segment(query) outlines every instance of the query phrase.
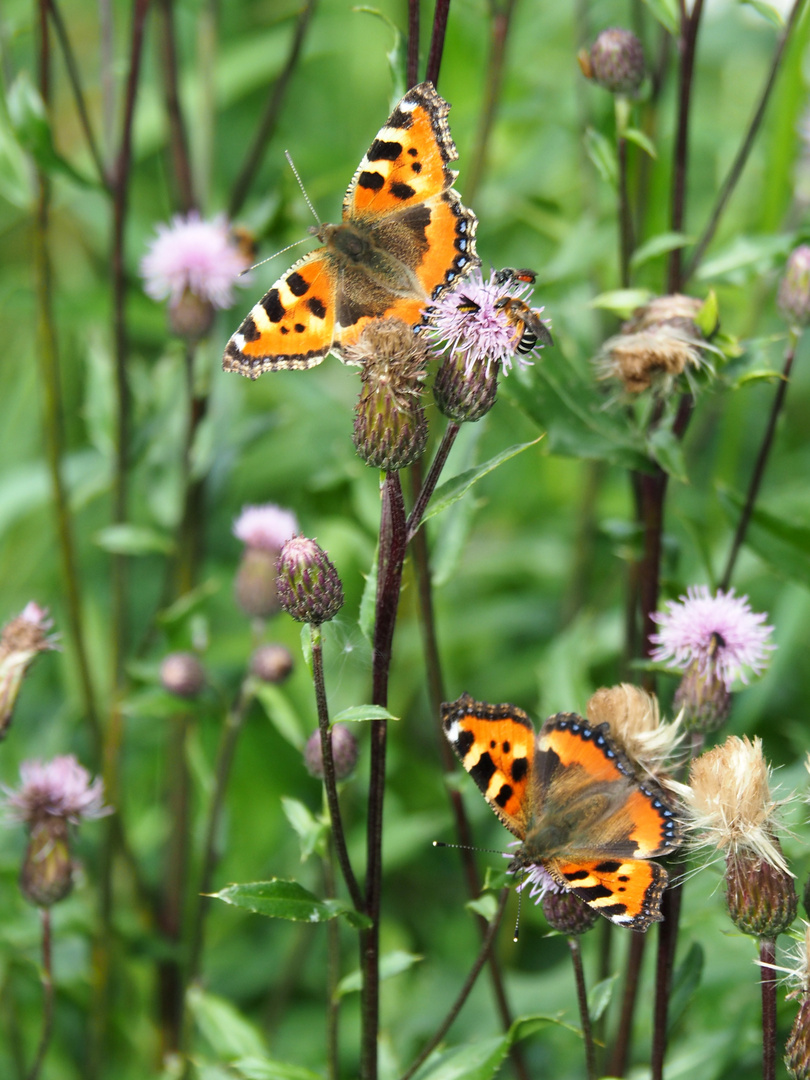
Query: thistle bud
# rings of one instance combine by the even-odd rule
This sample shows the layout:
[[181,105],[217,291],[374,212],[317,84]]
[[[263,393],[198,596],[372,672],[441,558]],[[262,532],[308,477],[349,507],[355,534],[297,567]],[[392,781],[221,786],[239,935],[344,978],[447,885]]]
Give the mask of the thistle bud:
[[573,893],[564,890],[557,892],[547,891],[542,899],[542,908],[549,926],[560,933],[571,936],[585,933],[591,929],[599,918],[598,913],[581,900]]
[[188,652],[175,652],[167,655],[162,662],[160,668],[160,682],[164,689],[178,697],[187,698],[194,698],[201,692],[205,685],[206,681],[205,669],[196,655]]
[[801,1002],[797,1016],[786,1043],[784,1061],[788,1072],[792,1080],[810,1080],[810,996],[805,995]]
[[336,569],[325,553],[314,540],[299,536],[287,541],[282,549],[278,562],[278,590],[281,607],[297,621],[317,626],[332,619],[342,607],[344,600],[342,585]]
[[361,393],[356,407],[353,440],[359,456],[370,466],[388,471],[398,470],[418,460],[424,452],[428,434],[427,422],[421,399],[428,353],[423,342],[406,323],[398,319],[386,319],[370,322],[363,331],[356,345],[347,351],[347,362],[361,365]]
[[[336,779],[341,782],[350,776],[356,765],[358,754],[358,744],[355,736],[348,725],[337,723],[330,728],[331,745]],[[320,731],[315,731],[307,741],[304,752],[305,765],[311,776],[322,780],[324,775]]]
[[724,724],[730,712],[731,702],[731,695],[724,680],[718,676],[711,667],[701,674],[699,662],[695,661],[686,670],[676,691],[673,704],[675,712],[681,712],[684,730],[705,733],[716,731]]
[[32,826],[29,841],[20,875],[20,890],[30,903],[43,907],[48,907],[66,897],[71,891],[73,884],[73,864],[70,853],[67,820],[56,817],[45,817]]
[[268,683],[280,683],[286,680],[293,670],[293,659],[291,653],[283,646],[279,644],[262,644],[254,651],[251,657],[249,668],[251,674],[262,681]]
[[170,303],[168,311],[168,320],[170,332],[190,342],[196,342],[205,337],[213,326],[216,310],[213,304],[205,298],[197,295],[187,288],[176,302]]
[[[789,873],[761,858],[751,850],[740,849],[727,855],[726,865],[727,903],[731,919],[743,933],[761,938],[774,939],[789,928],[796,917],[798,902],[793,880]],[[781,849],[778,842],[774,837],[773,842],[781,854]]]
[[469,365],[466,355],[459,350],[453,350],[445,356],[438,370],[433,387],[434,398],[441,413],[455,423],[478,421],[489,412],[496,400],[500,363]]
[[810,324],[810,246],[802,245],[793,250],[788,259],[785,273],[780,283],[777,300],[780,309],[785,318],[791,325],[802,328]]
[[645,60],[641,42],[632,32],[619,28],[609,28],[599,34],[586,58],[580,58],[580,65],[586,77],[591,78],[604,88],[615,94],[628,94],[637,91],[643,81],[645,73]]
[[245,506],[233,525],[233,533],[245,546],[235,580],[234,587],[236,601],[244,613],[253,618],[268,618],[278,613],[280,606],[277,589],[277,563],[280,552],[285,542],[296,533],[298,526],[296,517],[292,512],[273,504]]

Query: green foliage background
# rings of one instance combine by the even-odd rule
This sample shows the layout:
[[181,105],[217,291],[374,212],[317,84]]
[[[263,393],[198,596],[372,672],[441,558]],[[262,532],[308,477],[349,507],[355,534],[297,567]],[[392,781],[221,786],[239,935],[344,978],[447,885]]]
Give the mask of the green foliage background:
[[[483,264],[537,267],[536,299],[552,318],[556,347],[527,374],[509,377],[489,418],[462,431],[447,476],[549,431],[430,524],[438,631],[448,695],[515,702],[539,720],[556,710],[583,710],[592,691],[622,678],[627,567],[640,550],[623,447],[586,436],[551,391],[557,378],[584,394],[592,355],[618,322],[590,301],[618,284],[615,194],[584,151],[586,127],[613,143],[613,99],[580,75],[575,58],[581,35],[615,24],[639,27],[653,56],[659,33],[648,6],[634,3],[515,5],[502,88],[483,181],[473,200]],[[373,561],[379,511],[378,476],[356,458],[350,438],[358,375],[331,358],[314,371],[270,374],[252,384],[218,370],[224,343],[250,305],[284,268],[284,257],[258,270],[203,345],[211,408],[195,449],[195,467],[206,479],[204,598],[192,619],[152,627],[164,584],[165,556],[154,550],[131,561],[131,644],[143,643],[124,702],[123,803],[117,808],[147,880],[157,888],[165,868],[167,754],[178,705],[157,688],[157,664],[166,651],[204,641],[212,688],[195,714],[189,744],[197,846],[222,717],[253,647],[251,627],[233,602],[232,583],[240,552],[230,525],[244,504],[272,501],[291,508],[340,569],[347,605],[325,635],[331,712],[368,700],[369,644],[356,624],[365,577]],[[807,204],[795,194],[803,147],[796,132],[807,103],[809,23],[795,33],[752,158],[691,291],[718,294],[723,330],[742,339],[745,351],[703,389],[670,485],[665,524],[664,594],[674,597],[690,584],[717,581],[737,521],[733,494],[745,491],[775,389],[786,333],[773,301],[779,270],[806,225]],[[0,113],[0,307],[5,352],[0,371],[0,591],[4,619],[33,598],[50,607],[66,647],[37,661],[0,756],[0,780],[13,786],[22,759],[74,752],[96,771],[70,644],[43,439],[32,269],[33,171],[13,109],[14,83],[36,72],[33,5],[11,0],[0,15],[5,102]],[[382,1076],[398,1076],[454,998],[479,944],[455,853],[433,850],[433,838],[454,839],[437,749],[437,721],[427,706],[413,574],[408,563],[395,643],[386,801],[383,951],[417,954],[422,960],[383,984]],[[105,711],[111,703],[109,556],[96,541],[109,522],[114,430],[109,268],[110,210],[106,194],[51,162],[54,289],[67,448],[64,466],[73,510],[93,675]],[[257,182],[240,217],[260,238],[262,256],[304,236],[312,220],[282,155],[289,148],[320,216],[335,221],[347,182],[395,97],[388,57],[394,35],[385,21],[342,0],[320,0]],[[810,673],[805,658],[810,621],[809,364],[802,341],[759,505],[770,517],[754,523],[733,584],[773,621],[778,648],[767,675],[735,697],[729,732],[761,736],[783,792],[804,788]],[[170,540],[179,512],[184,349],[167,335],[164,310],[141,293],[137,266],[156,225],[174,213],[156,22],[150,17],[136,120],[130,209],[126,229],[134,432],[129,521]],[[265,919],[217,903],[208,918],[204,985],[252,1025],[248,1031],[210,998],[197,1003],[201,1077],[251,1076],[226,1064],[264,1046],[275,1059],[322,1071],[325,928]],[[203,213],[222,212],[271,85],[286,59],[297,4],[264,0],[218,5],[185,0],[175,6],[183,93]],[[704,1080],[759,1076],[759,1005],[753,943],[731,930],[717,866],[688,881],[678,959],[681,984],[672,1021],[671,1078],[695,1071]],[[285,733],[257,703],[240,741],[230,786],[216,884],[290,877],[321,894],[319,860],[302,861],[281,797],[321,810],[321,786],[304,771],[299,748],[316,723],[307,666],[300,660],[278,698],[293,724]],[[754,108],[779,32],[753,6],[710,4],[701,27],[691,132],[687,233],[698,236]],[[162,1074],[155,1011],[155,966],[166,944],[140,918],[126,867],[118,860],[114,879],[113,1036],[102,1074],[126,1080]],[[56,1028],[44,1075],[55,1080],[85,1076],[102,825],[90,823],[77,842],[85,870],[72,897],[55,909]],[[40,1024],[39,922],[15,886],[25,839],[19,827],[0,834],[0,1076],[18,1076],[34,1052]],[[541,910],[525,903],[518,946],[505,930],[498,945],[516,1015],[549,1014],[579,1024],[564,940],[547,936]],[[458,0],[452,6],[439,90],[451,103],[462,195],[480,116],[490,29],[490,8],[480,0]],[[667,231],[675,84],[671,68],[659,105],[641,241]],[[96,7],[70,0],[63,7],[97,130],[103,130]],[[533,1076],[583,1076],[581,1043],[573,1031],[550,1023],[524,1044]],[[51,132],[60,157],[87,179],[93,175],[60,58],[56,54]],[[450,1034],[450,1045],[473,1043],[500,1031],[485,975]],[[343,795],[352,856],[362,870],[367,763],[361,724],[359,773]],[[466,776],[459,783],[480,845],[503,847],[505,834]],[[786,850],[801,885],[808,871],[805,813],[797,808]],[[344,999],[342,1053],[346,1077],[356,1068],[357,993]],[[633,285],[665,292],[665,255],[637,268]],[[266,631],[300,658],[299,627],[280,615]],[[126,56],[131,11],[113,4],[116,57]],[[641,1008],[634,1056],[648,1061],[649,1012]],[[600,929],[584,939],[586,971],[593,984]],[[344,974],[357,966],[352,931],[344,927]],[[613,969],[620,972],[629,934],[613,933]],[[379,11],[402,29],[405,5],[390,2]],[[676,680],[662,675],[658,692],[667,706]],[[123,59],[116,68],[116,124],[121,106]],[[796,1009],[788,1002],[781,1013],[782,1041]],[[442,426],[429,406],[433,443]],[[599,424],[623,414],[600,407]]]

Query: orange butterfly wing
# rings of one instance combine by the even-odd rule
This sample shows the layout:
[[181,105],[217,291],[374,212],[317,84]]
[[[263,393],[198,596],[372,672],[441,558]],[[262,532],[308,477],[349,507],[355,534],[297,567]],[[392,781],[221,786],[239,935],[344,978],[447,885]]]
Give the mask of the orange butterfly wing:
[[569,863],[554,860],[547,868],[553,877],[595,910],[615,923],[640,931],[645,931],[651,923],[661,921],[660,902],[669,877],[666,870],[657,863],[632,859],[602,859]]
[[345,347],[356,342],[366,324],[374,318],[397,317],[414,326],[423,319],[425,307],[479,262],[475,250],[476,217],[463,206],[452,185],[456,175],[447,165],[458,157],[446,120],[449,107],[428,82],[409,90],[379,132],[352,179],[344,199],[342,224],[322,226],[318,234],[326,245],[303,258],[275,284],[249,314],[227,344],[222,367],[255,378],[264,371],[314,367],[332,350],[345,360]]

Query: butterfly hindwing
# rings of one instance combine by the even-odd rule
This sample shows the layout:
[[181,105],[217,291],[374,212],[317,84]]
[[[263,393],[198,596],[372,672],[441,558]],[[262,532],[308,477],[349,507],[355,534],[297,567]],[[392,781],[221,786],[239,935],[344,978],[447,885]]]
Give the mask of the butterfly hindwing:
[[223,367],[255,379],[261,372],[315,366],[331,351],[346,361],[346,348],[354,343],[372,319],[394,317],[414,326],[424,320],[426,307],[461,276],[479,264],[475,249],[476,218],[452,188],[456,174],[448,165],[458,157],[447,123],[448,105],[429,82],[408,90],[376,137],[352,179],[344,199],[342,223],[321,226],[317,234],[324,244],[283,275],[248,315],[226,346]]
[[595,910],[618,925],[627,926],[638,931],[645,931],[652,922],[661,921],[660,901],[668,879],[667,871],[657,863],[636,859],[605,859],[572,863],[555,861],[547,866],[553,877]]
[[532,723],[523,711],[511,705],[489,705],[477,702],[465,693],[455,702],[442,705],[443,726],[446,735],[463,765],[473,778],[489,804],[507,828],[522,840],[525,836],[530,812],[529,791],[532,779],[536,737]]

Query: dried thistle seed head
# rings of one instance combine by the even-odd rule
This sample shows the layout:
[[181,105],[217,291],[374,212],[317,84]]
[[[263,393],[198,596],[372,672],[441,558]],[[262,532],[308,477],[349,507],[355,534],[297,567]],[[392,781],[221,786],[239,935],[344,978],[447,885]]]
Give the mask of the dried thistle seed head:
[[165,690],[179,697],[186,698],[194,698],[200,694],[206,683],[205,669],[197,656],[189,652],[175,652],[167,655],[163,660],[160,667],[160,678],[161,684]]
[[640,86],[645,76],[645,61],[642,45],[638,38],[631,32],[621,28],[609,28],[600,33],[591,48],[587,63],[579,62],[584,74],[606,89],[616,94],[627,94],[635,92]]
[[789,256],[784,275],[780,283],[777,298],[778,305],[785,319],[792,325],[801,329],[810,323],[810,245],[799,245]]
[[569,891],[549,892],[544,893],[541,901],[544,914],[550,927],[560,933],[572,936],[584,934],[591,929],[599,919],[599,913]]
[[[355,769],[358,755],[358,745],[356,737],[347,724],[337,723],[330,728],[331,745],[336,779],[340,781],[347,779]],[[306,769],[314,778],[323,779],[324,772],[319,731],[314,731],[305,745],[304,756]]]
[[0,739],[4,738],[9,726],[22,682],[33,661],[40,652],[57,648],[55,637],[49,633],[53,625],[47,609],[41,607],[32,601],[28,603],[21,613],[6,624],[0,634]]
[[[792,875],[760,857],[749,849],[739,849],[726,855],[726,896],[730,916],[735,925],[744,933],[761,938],[774,939],[789,928],[796,917],[798,902]],[[773,843],[781,856],[781,849],[778,841],[774,836]]]
[[249,668],[251,674],[262,681],[269,683],[280,683],[285,681],[291,674],[294,664],[292,655],[282,644],[266,643],[257,647],[251,656]]
[[637,762],[646,773],[656,776],[666,769],[683,736],[679,723],[665,723],[661,721],[657,698],[641,689],[630,684],[624,683],[617,686],[599,689],[590,699],[586,708],[587,717],[593,724],[608,723],[612,733],[633,761]]
[[427,364],[427,346],[409,325],[399,319],[373,320],[366,326],[356,344],[347,349],[347,363],[362,365],[361,392],[356,408],[353,441],[359,455],[369,466],[387,470],[398,470],[414,462],[424,453],[428,433],[427,422],[421,399]]
[[632,333],[655,328],[664,324],[673,325],[692,335],[696,340],[703,337],[696,320],[703,306],[702,300],[682,294],[670,294],[658,297],[654,297],[645,304],[637,308],[632,315],[622,326],[622,333]]
[[278,560],[278,592],[282,608],[297,621],[317,626],[332,619],[342,607],[344,600],[342,585],[336,569],[326,554],[314,540],[300,536],[292,538],[285,543]]
[[731,855],[743,854],[768,863],[786,876],[790,873],[775,836],[778,823],[778,803],[771,796],[769,784],[770,769],[764,758],[761,740],[729,736],[724,743],[706,752],[692,762],[689,786],[683,791],[693,837],[693,846],[720,849]]
[[454,423],[474,422],[479,420],[490,411],[496,401],[500,364],[468,366],[462,352],[455,350],[446,355],[440,366],[433,384],[433,395],[440,412]]
[[794,1080],[810,1080],[810,996],[805,995],[801,1001],[799,1010],[790,1033],[786,1042],[784,1060],[789,1076]]
[[617,335],[605,341],[596,359],[597,379],[618,379],[628,394],[637,394],[654,387],[663,392],[669,392],[675,379],[689,369],[698,370],[701,365],[701,354],[698,345],[691,341],[675,328],[658,326],[654,329],[633,333]]

